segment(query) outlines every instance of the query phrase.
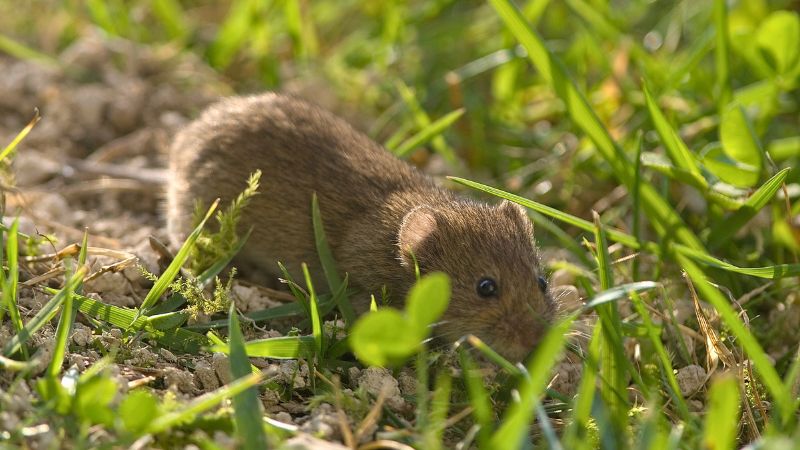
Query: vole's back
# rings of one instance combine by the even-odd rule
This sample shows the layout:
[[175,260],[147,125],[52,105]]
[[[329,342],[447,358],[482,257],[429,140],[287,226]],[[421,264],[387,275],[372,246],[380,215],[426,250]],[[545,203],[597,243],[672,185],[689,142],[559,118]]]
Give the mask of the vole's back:
[[[262,172],[260,193],[245,210],[240,231],[254,226],[253,233],[238,262],[248,266],[256,265],[261,273],[278,275],[275,260],[283,261],[294,275],[298,275],[301,261],[318,268],[310,213],[312,193],[317,193],[328,238],[343,271],[358,271],[360,265],[396,262],[395,250],[397,226],[408,209],[425,200],[449,197],[430,180],[333,115],[307,103],[272,93],[226,99],[206,110],[201,117],[179,133],[171,148],[169,166],[172,177],[168,189],[168,227],[173,244],[181,243],[191,229],[193,205],[197,199],[206,207],[219,196],[225,205],[245,188],[248,176],[259,168]],[[360,235],[348,245],[348,235]],[[319,277],[321,270],[313,270]]]

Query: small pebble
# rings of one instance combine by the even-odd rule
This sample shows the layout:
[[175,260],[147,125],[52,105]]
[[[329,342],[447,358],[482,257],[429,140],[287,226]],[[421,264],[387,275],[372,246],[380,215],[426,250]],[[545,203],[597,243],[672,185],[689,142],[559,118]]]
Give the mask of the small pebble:
[[678,370],[676,377],[682,395],[686,396],[697,392],[703,385],[706,380],[706,372],[704,368],[698,365],[689,365]]

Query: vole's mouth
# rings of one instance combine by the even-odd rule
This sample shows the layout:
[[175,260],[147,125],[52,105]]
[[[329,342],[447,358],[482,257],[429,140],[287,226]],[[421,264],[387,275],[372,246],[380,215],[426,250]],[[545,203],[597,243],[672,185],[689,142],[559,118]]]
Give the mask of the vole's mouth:
[[535,349],[547,330],[552,314],[547,317],[541,314],[525,321],[524,325],[510,320],[499,322],[478,329],[459,325],[460,321],[442,320],[432,325],[433,329],[429,340],[431,348],[443,348],[450,345],[464,345],[471,348],[481,344],[469,338],[473,336],[503,357],[513,362],[524,362]]
[[510,324],[500,327],[496,330],[491,331],[496,334],[492,340],[487,342],[504,357],[514,362],[523,362],[533,353],[546,332],[549,324],[549,319],[542,316],[537,316],[530,322],[523,325],[514,326]]
[[[479,347],[487,346],[493,351],[508,360],[515,363],[525,361],[535,348],[535,345],[526,345],[514,340],[498,338],[489,334],[479,332],[475,333],[463,333],[451,332],[453,333],[441,334],[432,337],[433,341],[442,346],[448,345],[463,346],[471,353],[484,354]],[[434,344],[434,348],[438,345]]]

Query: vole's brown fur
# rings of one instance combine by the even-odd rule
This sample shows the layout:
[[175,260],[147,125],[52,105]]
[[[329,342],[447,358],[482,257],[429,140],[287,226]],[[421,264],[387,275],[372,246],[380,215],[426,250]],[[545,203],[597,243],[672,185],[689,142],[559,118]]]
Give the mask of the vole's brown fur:
[[[236,264],[255,265],[269,275],[279,276],[276,260],[284,263],[296,279],[301,279],[300,263],[308,262],[316,285],[326,285],[318,260],[310,216],[312,192],[317,192],[326,234],[340,270],[349,274],[349,285],[362,291],[355,306],[363,311],[371,292],[379,298],[385,284],[393,301],[401,301],[414,280],[412,252],[423,272],[442,271],[451,276],[452,300],[436,333],[451,340],[473,333],[511,359],[520,360],[531,350],[553,317],[555,308],[551,299],[538,280],[541,275],[533,242],[532,225],[520,206],[506,202],[494,206],[458,198],[333,115],[310,104],[273,93],[256,96],[229,98],[214,105],[176,136],[170,155],[168,193],[168,227],[173,244],[181,243],[190,230],[194,203],[198,199],[206,205],[219,196],[226,203],[243,190],[249,174],[259,168],[262,172],[260,194],[253,198],[243,215],[242,229],[255,227]],[[496,296],[481,297],[475,287],[484,277],[495,279],[498,288]]]

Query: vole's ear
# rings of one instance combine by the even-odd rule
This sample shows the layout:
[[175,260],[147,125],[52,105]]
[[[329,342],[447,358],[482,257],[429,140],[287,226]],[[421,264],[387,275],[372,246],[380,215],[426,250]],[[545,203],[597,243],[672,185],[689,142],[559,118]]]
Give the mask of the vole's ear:
[[427,206],[418,206],[406,214],[401,223],[398,235],[399,254],[401,262],[404,266],[413,267],[414,263],[413,255],[418,255],[420,249],[425,242],[437,229],[438,225],[435,211],[431,208]]
[[525,208],[518,204],[504,199],[497,208],[513,220],[517,221],[517,223],[532,234],[533,234],[533,224],[527,214]]

